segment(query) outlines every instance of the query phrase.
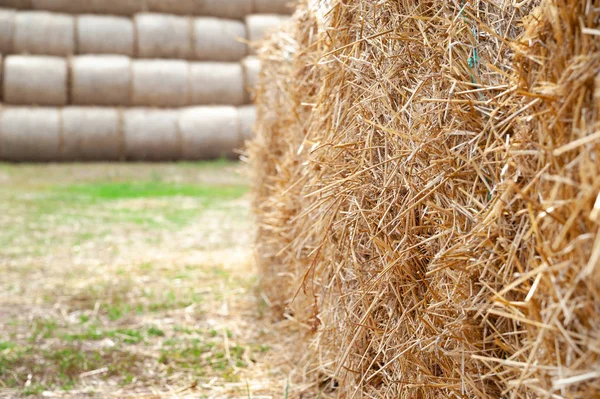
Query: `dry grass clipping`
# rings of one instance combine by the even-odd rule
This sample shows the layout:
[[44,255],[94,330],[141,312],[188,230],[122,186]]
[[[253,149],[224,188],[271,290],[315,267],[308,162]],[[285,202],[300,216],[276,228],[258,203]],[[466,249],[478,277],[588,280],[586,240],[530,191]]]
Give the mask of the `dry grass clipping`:
[[306,328],[306,342],[297,343],[304,371],[297,380],[310,384],[324,397],[449,398],[588,398],[600,396],[600,200],[600,159],[599,89],[600,57],[600,0],[449,1],[445,0],[413,1],[314,0],[303,4],[283,32],[270,38],[259,53],[263,68],[257,93],[258,135],[250,147],[256,194],[255,209],[259,220],[258,256],[264,275],[265,295],[279,314]]

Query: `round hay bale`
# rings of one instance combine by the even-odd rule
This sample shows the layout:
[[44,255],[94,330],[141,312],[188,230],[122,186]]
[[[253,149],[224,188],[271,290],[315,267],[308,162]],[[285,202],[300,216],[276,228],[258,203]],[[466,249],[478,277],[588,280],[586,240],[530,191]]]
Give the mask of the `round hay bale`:
[[7,9],[0,9],[0,53],[6,54],[11,52],[12,48],[12,41],[14,26],[15,14],[17,13],[13,10]]
[[250,103],[255,89],[258,83],[261,66],[260,60],[256,57],[252,56],[251,57],[247,57],[242,60],[242,64],[244,76],[244,85],[246,92],[246,102]]
[[178,118],[179,112],[172,110],[161,110],[141,108],[126,109],[123,114],[124,134],[125,155],[127,159],[139,161],[163,161],[176,160],[180,158],[181,150],[181,139],[178,124]]
[[295,8],[297,1],[293,0],[254,0],[254,7],[253,12],[257,14],[292,14]]
[[180,60],[135,60],[133,66],[132,104],[138,106],[175,107],[184,106],[188,104],[189,80],[189,66],[187,62]]
[[143,58],[169,58],[188,59],[192,54],[192,39],[191,18],[162,14],[142,13],[135,16],[135,24],[137,35],[137,56]]
[[31,9],[32,5],[31,0],[0,0],[0,7],[3,7],[15,9]]
[[225,1],[205,0],[201,0],[202,6],[201,15],[214,16],[214,17],[230,19],[242,19],[247,15],[251,14],[253,6],[252,3],[253,0],[229,0]]
[[67,90],[67,62],[64,58],[44,56],[24,56],[15,55],[6,57],[4,64],[3,86],[5,103],[21,105],[54,105],[59,106],[66,105],[68,101]]
[[0,159],[10,161],[50,161],[59,159],[60,151],[60,118],[58,108],[45,108],[5,107],[0,113]]
[[251,105],[238,108],[239,118],[239,135],[242,143],[245,143],[245,141],[254,138],[254,125],[256,121],[256,106]]
[[234,150],[238,148],[240,144],[240,140],[238,128],[238,116],[237,109],[233,107],[192,107],[181,111],[179,121],[179,127],[182,139],[182,158],[186,160],[196,160],[213,159],[226,156],[232,158],[236,156]]
[[130,56],[134,56],[134,32],[133,23],[129,18],[112,16],[88,15],[82,15],[77,17],[77,50],[79,54],[118,54]]
[[247,46],[244,42],[246,39],[246,30],[243,22],[208,17],[194,18],[194,53],[195,59],[210,61],[240,61],[247,53]]
[[72,13],[78,13],[89,12],[89,2],[87,1],[59,0],[32,0],[32,8],[37,10],[41,10],[57,12]]
[[134,15],[135,13],[147,11],[148,9],[146,4],[146,0],[87,0],[92,11],[99,14],[109,14],[129,16]]
[[190,66],[190,104],[197,105],[224,104],[222,105],[239,105],[244,104],[246,97],[244,87],[242,68],[239,63],[229,63],[206,62],[202,63],[192,63]]
[[104,161],[117,160],[121,159],[122,135],[122,127],[120,111],[114,108],[76,107],[67,107],[62,110],[62,144],[61,157],[65,160]]
[[103,56],[91,55],[72,57],[71,66],[71,103],[78,105],[102,105],[125,106],[130,105],[130,97],[132,77],[131,76],[131,61],[129,57],[116,55],[114,56],[107,55]]
[[173,14],[193,15],[201,13],[202,9],[202,1],[196,0],[148,0],[148,3],[147,3],[149,11],[154,12]]
[[[287,16],[268,14],[257,14],[255,15],[250,15],[246,17],[246,23],[248,38],[252,45],[254,45],[265,38],[270,34],[274,32],[281,27],[281,25],[290,18]],[[255,54],[253,47],[250,53]]]
[[75,22],[72,16],[39,11],[18,12],[15,21],[12,50],[16,53],[22,53],[65,56],[72,55],[75,51]]

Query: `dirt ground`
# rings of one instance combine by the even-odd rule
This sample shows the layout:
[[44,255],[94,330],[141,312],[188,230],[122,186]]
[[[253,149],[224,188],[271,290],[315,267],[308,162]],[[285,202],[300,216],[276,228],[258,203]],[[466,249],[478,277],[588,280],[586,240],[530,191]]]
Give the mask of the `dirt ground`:
[[248,183],[238,164],[223,162],[195,164],[142,164],[0,165],[0,397],[229,398],[287,398],[289,372],[284,349],[263,314],[267,306],[256,290],[257,277],[251,254],[252,225],[249,213]]

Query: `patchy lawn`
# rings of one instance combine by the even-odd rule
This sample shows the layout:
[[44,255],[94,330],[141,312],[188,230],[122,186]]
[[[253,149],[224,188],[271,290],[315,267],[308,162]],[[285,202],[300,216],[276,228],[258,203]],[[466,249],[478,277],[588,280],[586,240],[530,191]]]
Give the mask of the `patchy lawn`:
[[212,163],[138,164],[0,165],[0,367],[0,397],[177,397],[182,398],[285,397],[287,376],[278,368],[286,362],[279,352],[275,367],[272,361],[278,342],[260,317],[265,305],[257,299],[250,247],[252,230],[249,216],[248,187],[239,165],[222,161]]

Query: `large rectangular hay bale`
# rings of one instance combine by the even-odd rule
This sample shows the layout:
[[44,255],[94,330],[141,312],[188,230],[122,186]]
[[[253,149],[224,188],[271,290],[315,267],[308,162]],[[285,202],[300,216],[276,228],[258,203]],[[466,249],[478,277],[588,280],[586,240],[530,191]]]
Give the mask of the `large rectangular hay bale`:
[[75,53],[75,22],[73,16],[40,11],[28,11],[16,13],[12,49],[14,53],[23,53],[47,55],[67,56]]
[[14,28],[14,24],[16,12],[10,9],[0,9],[0,53],[9,54],[12,50],[12,41]]
[[188,59],[192,54],[192,31],[190,18],[163,14],[147,13],[142,13],[135,16],[135,25],[137,41],[137,56],[141,58],[169,58]]
[[0,112],[0,159],[8,161],[50,161],[59,159],[60,151],[60,118],[58,109],[50,108],[4,107]]
[[188,63],[182,60],[134,60],[133,65],[132,105],[139,106],[172,107],[184,106],[188,104],[189,82],[189,67]]
[[71,103],[77,105],[101,105],[124,106],[130,105],[131,99],[132,70],[130,57],[117,55],[86,55],[71,58]]
[[246,92],[247,99],[246,100],[247,102],[251,102],[255,88],[257,87],[261,66],[259,58],[254,56],[243,58],[242,63],[244,78],[244,85]]
[[122,140],[123,142],[121,112],[115,108],[83,107],[67,107],[62,110],[62,143],[61,156],[63,160],[104,161],[119,160],[121,156]]
[[215,159],[221,157],[235,157],[235,151],[240,145],[240,139],[238,127],[238,115],[236,107],[222,106],[207,107],[193,107],[182,110],[179,119],[179,126],[182,142],[182,159],[189,160],[194,160]]
[[68,100],[67,91],[67,77],[68,71],[67,62],[64,58],[45,56],[27,56],[14,55],[6,57],[4,64],[3,86],[5,103],[20,105],[66,105]]
[[180,159],[181,149],[181,137],[179,132],[178,119],[179,112],[174,110],[162,110],[143,108],[132,108],[123,111],[124,139],[125,156],[128,160],[143,161],[167,161]]
[[247,45],[243,42],[247,39],[246,29],[243,23],[239,21],[229,20],[207,17],[195,18],[193,23],[194,35],[194,58],[198,60],[213,61],[240,61],[247,53]]
[[195,105],[214,105],[218,104],[227,105],[240,105],[245,103],[246,96],[245,95],[242,67],[239,63],[207,62],[193,63],[190,66],[190,99],[189,103]]
[[89,15],[81,15],[77,17],[77,52],[80,54],[120,54],[130,56],[134,56],[134,47],[135,37],[133,23],[129,18],[113,16]]
[[257,14],[292,14],[295,8],[297,0],[254,0],[254,7],[253,12]]

